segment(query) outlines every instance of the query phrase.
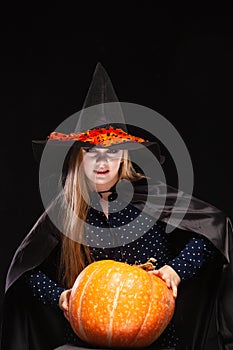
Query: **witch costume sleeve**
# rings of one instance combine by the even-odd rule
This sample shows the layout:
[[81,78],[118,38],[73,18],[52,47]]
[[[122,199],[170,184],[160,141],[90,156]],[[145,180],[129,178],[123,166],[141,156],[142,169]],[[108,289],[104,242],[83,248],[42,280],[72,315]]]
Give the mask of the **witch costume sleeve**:
[[[217,253],[193,278],[182,281],[179,288],[174,319],[179,337],[182,342],[180,349],[184,350],[233,350],[233,255],[232,226],[230,218],[217,208],[192,196],[158,181],[149,184],[145,181],[138,181],[133,184],[133,195],[131,201],[131,205],[154,218],[158,219],[173,228],[170,233],[173,243],[175,257],[194,234],[204,237],[212,243],[216,249]],[[19,246],[14,255],[7,274],[3,307],[3,316],[1,328],[1,350],[49,350],[64,344],[64,330],[66,326],[66,321],[61,310],[47,306],[32,297],[25,283],[25,274],[32,270],[41,270],[52,280],[57,282],[61,243],[61,233],[51,218],[57,213],[57,205],[60,200],[54,200],[41,216]],[[109,114],[103,111],[103,104],[99,105],[100,97],[104,99],[103,103],[117,100],[104,68],[98,63],[91,87],[85,102],[85,107],[99,104],[95,114],[99,120],[99,125],[106,125],[104,132],[109,131],[109,122],[104,118]],[[81,146],[88,144],[83,138],[89,137],[90,133],[83,132],[81,140],[77,139]],[[54,135],[62,140],[57,147],[61,153],[64,144],[63,139],[64,134],[60,135]],[[90,123],[81,128],[82,132],[89,129],[94,125],[91,118]],[[143,146],[149,147],[152,143],[136,139],[132,141],[142,142]],[[118,139],[127,135],[127,130],[115,135]],[[44,142],[37,142],[35,146],[44,147]],[[155,147],[156,156],[160,158],[159,149]],[[79,123],[74,131],[80,130]],[[64,139],[70,141],[70,134]],[[119,108],[115,112],[119,118]],[[124,194],[128,190],[123,188]],[[81,116],[85,115],[85,109]]]

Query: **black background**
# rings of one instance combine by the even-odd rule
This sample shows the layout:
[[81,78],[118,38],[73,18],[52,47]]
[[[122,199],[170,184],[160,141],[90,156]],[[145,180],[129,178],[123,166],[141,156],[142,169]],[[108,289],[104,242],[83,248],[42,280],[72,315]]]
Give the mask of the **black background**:
[[132,30],[128,32],[112,32],[107,28],[101,32],[80,30],[75,24],[74,20],[60,18],[51,22],[51,18],[44,16],[32,16],[26,21],[8,21],[1,30],[1,55],[0,59],[1,79],[1,148],[1,243],[0,250],[1,272],[0,276],[1,296],[3,292],[6,272],[17,246],[29,231],[42,210],[38,187],[38,165],[33,157],[31,143],[31,139],[43,139],[65,119],[81,109],[97,62],[101,62],[110,76],[119,100],[144,105],[157,111],[170,121],[179,132],[189,150],[193,164],[195,177],[194,195],[218,207],[233,217],[232,195],[233,191],[232,127],[231,123],[233,108],[232,104],[233,58],[233,42],[232,17],[227,15],[174,15],[164,12],[157,16],[154,24],[148,31]]

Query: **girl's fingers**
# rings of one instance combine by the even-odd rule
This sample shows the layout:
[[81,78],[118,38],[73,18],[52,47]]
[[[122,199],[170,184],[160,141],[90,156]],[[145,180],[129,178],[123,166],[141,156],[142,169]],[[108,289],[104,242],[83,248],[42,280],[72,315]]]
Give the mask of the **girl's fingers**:
[[[177,296],[177,290],[178,285],[180,282],[180,278],[177,278],[175,273],[175,276],[174,273],[170,268],[164,267],[161,268],[161,269],[150,271],[149,272],[162,278],[165,282],[168,288],[171,288],[173,293],[174,298],[178,297]],[[179,277],[178,274],[177,276]]]
[[164,281],[165,281],[168,288],[172,287],[171,286],[171,283],[170,278],[166,278],[165,276]]
[[65,302],[63,302],[62,307],[64,311],[68,311],[68,304],[65,300]]
[[178,297],[177,296],[177,286],[175,282],[173,281],[172,280],[172,285],[171,286],[173,293],[174,298]]
[[162,278],[165,282],[168,288],[170,288],[171,284],[169,276],[166,274],[164,274],[163,270],[155,270],[151,271],[148,272],[152,272],[151,273],[158,276]]

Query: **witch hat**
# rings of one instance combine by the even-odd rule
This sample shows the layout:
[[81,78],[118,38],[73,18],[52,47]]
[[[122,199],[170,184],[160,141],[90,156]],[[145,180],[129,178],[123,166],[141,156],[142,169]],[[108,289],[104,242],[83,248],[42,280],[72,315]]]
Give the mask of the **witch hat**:
[[154,148],[157,157],[162,163],[163,161],[157,141],[153,139],[151,134],[140,128],[126,123],[122,109],[121,104],[118,99],[110,79],[106,71],[100,62],[98,62],[95,69],[89,89],[80,112],[75,115],[75,124],[73,124],[71,129],[64,133],[59,130],[54,131],[44,140],[33,140],[32,142],[35,158],[39,161],[44,148],[47,143],[54,146],[59,146],[76,143],[79,147],[117,147],[123,149],[135,149],[139,145]]

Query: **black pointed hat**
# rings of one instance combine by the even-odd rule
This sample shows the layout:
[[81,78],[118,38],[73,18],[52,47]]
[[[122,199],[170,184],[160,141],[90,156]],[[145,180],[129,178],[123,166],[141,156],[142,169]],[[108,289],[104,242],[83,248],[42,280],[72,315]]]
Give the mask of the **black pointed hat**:
[[90,86],[81,110],[76,116],[75,121],[67,132],[62,132],[58,130],[51,132],[49,136],[44,140],[32,140],[34,156],[39,161],[44,148],[47,143],[54,146],[59,146],[76,143],[81,147],[115,147],[123,149],[136,149],[139,145],[153,148],[152,152],[155,153],[160,162],[163,163],[163,156],[161,156],[159,146],[156,140],[154,140],[151,134],[140,128],[126,123],[121,104],[118,99],[110,79],[106,71],[100,62],[98,62],[95,69]]

